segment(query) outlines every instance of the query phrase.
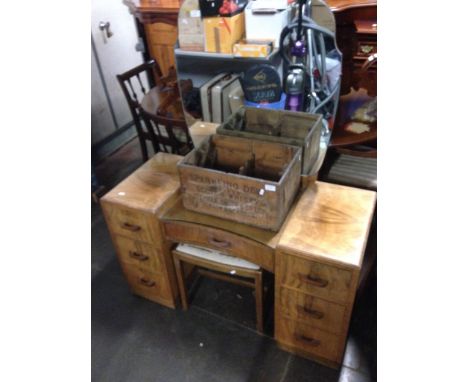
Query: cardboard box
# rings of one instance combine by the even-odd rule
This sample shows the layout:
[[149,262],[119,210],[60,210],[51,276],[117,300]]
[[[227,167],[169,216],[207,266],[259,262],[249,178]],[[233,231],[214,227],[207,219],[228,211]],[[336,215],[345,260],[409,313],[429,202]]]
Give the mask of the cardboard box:
[[203,35],[193,34],[185,34],[179,33],[179,48],[183,50],[190,51],[204,51],[204,37]]
[[203,22],[205,37],[205,51],[215,53],[219,53],[232,54],[232,46],[244,37],[245,31],[244,11],[240,14],[230,17],[214,17],[204,18]]
[[187,17],[179,17],[178,22],[178,30],[179,34],[203,34],[203,23],[201,17],[193,17],[189,16]]
[[247,6],[248,0],[199,0],[200,11],[203,18],[208,17],[220,16],[229,17],[233,16],[242,12],[245,8]]
[[178,27],[178,34],[179,48],[183,50],[196,51],[204,51],[204,41],[203,24],[200,13],[198,0],[185,0],[179,10]]
[[273,41],[266,41],[262,42],[258,41],[254,41],[250,42],[250,41],[243,40],[238,43],[234,44],[233,48],[233,52],[234,56],[239,57],[267,57],[272,50],[273,46]]
[[246,37],[247,40],[253,40],[264,39],[273,40],[275,48],[279,47],[279,40],[282,30],[288,23],[288,17],[289,11],[287,10],[268,9],[268,11],[259,9],[254,9],[254,2],[250,2],[245,11]]

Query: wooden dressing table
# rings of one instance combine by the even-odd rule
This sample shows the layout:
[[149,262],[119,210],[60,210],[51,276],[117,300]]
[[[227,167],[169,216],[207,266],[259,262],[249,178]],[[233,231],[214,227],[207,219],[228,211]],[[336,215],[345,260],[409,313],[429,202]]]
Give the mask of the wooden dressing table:
[[182,157],[171,154],[158,153],[100,200],[121,266],[133,293],[172,308],[176,308],[178,292],[170,250],[176,242],[185,242],[217,249],[258,264],[275,275],[275,338],[282,349],[319,361],[333,367],[339,367],[342,361],[352,309],[364,259],[364,252],[376,201],[376,192],[317,182],[309,184],[302,190],[281,229],[277,233],[186,210],[182,205],[176,164]]

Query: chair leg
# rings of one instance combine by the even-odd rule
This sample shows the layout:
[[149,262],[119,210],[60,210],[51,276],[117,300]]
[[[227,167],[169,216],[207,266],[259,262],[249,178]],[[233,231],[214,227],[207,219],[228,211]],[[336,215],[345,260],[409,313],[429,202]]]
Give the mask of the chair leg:
[[185,284],[182,265],[180,260],[176,255],[173,256],[175,268],[177,280],[179,288],[180,297],[183,311],[188,309],[188,307],[187,292]]
[[141,149],[143,160],[145,163],[148,159],[148,155],[146,143],[146,140],[144,136],[143,130],[141,126],[140,122],[138,119],[134,119],[136,129]]
[[256,302],[257,330],[258,332],[263,333],[263,282],[262,271],[260,271],[255,277],[255,296]]
[[155,133],[153,129],[153,126],[150,120],[148,120],[143,117],[143,122],[146,127],[147,132],[153,147],[154,153],[155,154],[159,152],[160,152],[158,140]]
[[148,153],[147,151],[146,140],[142,137],[140,135],[139,139],[142,153],[143,161],[144,162],[146,162],[148,159]]

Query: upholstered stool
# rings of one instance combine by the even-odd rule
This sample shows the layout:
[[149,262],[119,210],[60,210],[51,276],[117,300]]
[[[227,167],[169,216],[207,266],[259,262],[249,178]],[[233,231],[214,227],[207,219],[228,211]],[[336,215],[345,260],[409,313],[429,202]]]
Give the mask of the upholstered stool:
[[331,167],[328,173],[322,179],[328,182],[341,184],[360,188],[364,188],[373,190],[377,190],[377,158],[372,158],[360,157],[341,154],[336,160]]
[[181,243],[172,251],[180,294],[182,306],[184,310],[188,310],[187,292],[182,263],[187,263],[195,266],[200,275],[225,281],[252,288],[255,290],[257,324],[256,325],[258,331],[263,333],[263,280],[262,269],[257,265],[242,259],[224,254],[220,252],[210,249]]

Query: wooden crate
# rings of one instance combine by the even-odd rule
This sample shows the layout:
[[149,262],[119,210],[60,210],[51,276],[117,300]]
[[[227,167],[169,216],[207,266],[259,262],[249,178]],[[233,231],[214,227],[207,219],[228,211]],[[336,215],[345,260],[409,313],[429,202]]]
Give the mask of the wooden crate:
[[274,231],[279,229],[293,202],[299,187],[301,167],[301,148],[294,146],[229,136],[214,135],[204,140],[198,149],[192,150],[178,165],[184,207],[190,210],[208,214]]
[[318,158],[322,123],[322,115],[280,110],[260,109],[248,107],[241,107],[224,123],[219,126],[217,130],[217,134],[235,136],[265,141],[274,142],[302,147],[302,175],[309,175],[315,162]]

